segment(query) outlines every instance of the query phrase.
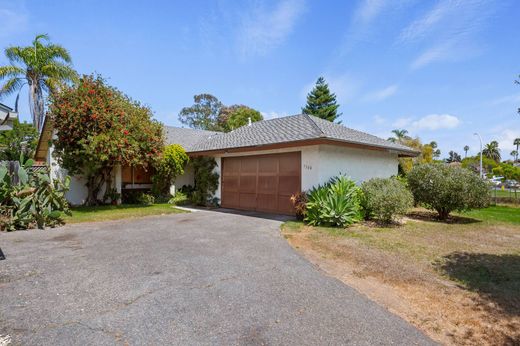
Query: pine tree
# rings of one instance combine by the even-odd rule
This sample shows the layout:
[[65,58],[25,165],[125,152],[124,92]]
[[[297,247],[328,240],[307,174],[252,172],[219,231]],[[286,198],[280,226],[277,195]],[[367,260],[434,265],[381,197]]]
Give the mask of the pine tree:
[[330,92],[328,85],[323,77],[319,77],[314,88],[307,96],[307,105],[302,109],[302,113],[311,115],[333,122],[342,114],[337,112],[339,106],[336,101],[336,95]]

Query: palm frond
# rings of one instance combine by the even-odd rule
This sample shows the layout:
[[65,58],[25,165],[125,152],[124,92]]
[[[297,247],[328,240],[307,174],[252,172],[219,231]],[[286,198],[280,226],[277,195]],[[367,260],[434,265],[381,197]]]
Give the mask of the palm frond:
[[14,78],[14,77],[18,78],[22,78],[25,74],[25,70],[19,67],[11,65],[6,65],[8,66],[0,66],[0,79],[9,78]]
[[8,96],[19,90],[23,85],[24,84],[22,79],[18,78],[12,78],[6,82],[2,87],[0,90],[0,98],[3,97]]
[[55,78],[63,80],[65,82],[69,82],[77,80],[77,72],[73,69],[67,64],[65,64],[55,61],[50,61],[48,65],[42,66],[41,71],[42,75],[51,78]]
[[72,60],[70,55],[68,51],[63,47],[59,45],[54,44],[50,44],[46,46],[46,49],[48,53],[48,58],[52,60],[59,58],[68,63],[71,63]]
[[7,47],[4,52],[6,56],[11,63],[17,62],[20,63],[24,62],[23,56],[22,52],[24,48],[16,46],[10,46],[12,47]]

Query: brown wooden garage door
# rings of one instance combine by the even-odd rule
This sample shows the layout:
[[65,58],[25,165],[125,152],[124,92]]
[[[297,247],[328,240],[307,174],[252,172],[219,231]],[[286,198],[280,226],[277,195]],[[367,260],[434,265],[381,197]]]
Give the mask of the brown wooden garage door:
[[290,197],[301,190],[301,155],[299,151],[290,153],[234,157],[227,157],[222,159],[222,195],[221,206],[229,208],[293,215],[294,210],[290,201]]

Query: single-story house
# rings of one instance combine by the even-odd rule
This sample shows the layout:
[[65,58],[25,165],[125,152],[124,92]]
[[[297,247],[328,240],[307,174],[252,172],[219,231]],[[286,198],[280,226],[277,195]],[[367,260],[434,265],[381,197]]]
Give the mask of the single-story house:
[[[223,133],[175,127],[165,127],[167,144],[179,144],[183,146],[190,157],[207,156],[215,158],[217,165],[215,170],[219,175],[219,186],[214,196],[220,200],[221,207],[285,214],[293,214],[290,196],[298,192],[308,190],[317,185],[325,183],[332,177],[342,174],[349,176],[359,183],[374,177],[389,177],[398,174],[398,157],[412,157],[418,154],[415,150],[397,143],[393,143],[384,139],[309,115],[301,114],[255,122],[227,133]],[[114,171],[113,181],[117,190],[150,188],[150,174],[143,169],[128,167],[117,167]],[[51,136],[49,130],[47,134],[43,133],[36,154],[36,159],[46,161],[50,168],[54,177],[58,177],[62,172],[52,155],[52,148],[47,145]],[[73,177],[70,191],[67,197],[72,204],[81,204],[86,197],[86,189],[81,177]],[[175,186],[193,185],[194,173],[189,165],[184,174],[176,179]]]
[[1,103],[0,104],[0,131],[10,130],[14,127],[12,122],[19,118],[17,113],[13,111],[13,109]]

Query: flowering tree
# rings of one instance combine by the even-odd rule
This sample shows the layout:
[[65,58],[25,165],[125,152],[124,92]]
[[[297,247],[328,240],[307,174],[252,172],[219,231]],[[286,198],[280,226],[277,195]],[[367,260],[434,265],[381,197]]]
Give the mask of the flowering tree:
[[110,175],[115,164],[141,166],[151,163],[163,148],[164,142],[162,124],[152,119],[151,110],[132,100],[116,89],[105,84],[104,80],[99,76],[82,76],[76,86],[63,88],[60,92],[51,95],[49,112],[49,116],[55,131],[56,137],[53,142],[56,155],[61,165],[68,170],[70,174],[83,174],[87,181],[88,195],[86,205],[99,205],[98,194],[103,185],[110,180]]

